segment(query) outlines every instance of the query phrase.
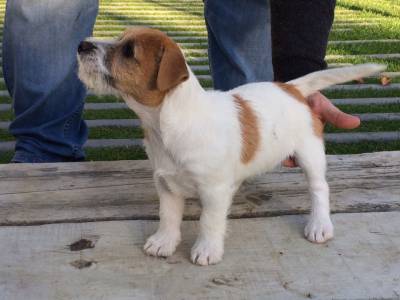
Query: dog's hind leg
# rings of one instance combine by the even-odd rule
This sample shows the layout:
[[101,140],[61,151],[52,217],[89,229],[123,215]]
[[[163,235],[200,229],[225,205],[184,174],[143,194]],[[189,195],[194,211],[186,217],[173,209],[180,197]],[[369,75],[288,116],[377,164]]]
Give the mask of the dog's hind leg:
[[325,156],[323,140],[317,137],[312,136],[312,137],[305,139],[300,147],[295,151],[296,159],[304,171],[308,182],[312,203],[310,217],[304,231],[306,237],[309,241],[317,243],[322,243],[332,238],[333,236],[333,226],[330,218],[329,195],[329,187],[326,178],[326,156]]

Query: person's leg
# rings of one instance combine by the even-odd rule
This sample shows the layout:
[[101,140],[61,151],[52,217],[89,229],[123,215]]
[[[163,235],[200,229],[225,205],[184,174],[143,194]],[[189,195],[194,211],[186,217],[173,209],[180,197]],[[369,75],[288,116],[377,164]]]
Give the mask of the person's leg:
[[215,89],[228,90],[240,85],[251,82],[266,81],[273,81],[273,76],[271,42],[271,34],[269,0],[250,0],[246,1],[240,0],[205,0],[205,18],[208,32],[209,54],[210,67]]
[[285,82],[305,75],[309,73],[325,69],[327,65],[324,59],[325,57],[329,34],[333,23],[336,0],[313,1],[305,0],[276,0],[271,2],[271,15],[272,51],[275,80]]
[[87,126],[81,118],[86,92],[84,87],[77,77],[77,68],[76,53],[79,42],[92,34],[92,30],[98,10],[98,0],[43,0],[39,1],[23,0],[8,0],[7,2],[3,43],[3,71],[6,84],[14,103],[15,118],[10,127],[10,131],[16,138],[16,151],[13,161],[18,162],[48,162],[81,160],[85,157],[82,147],[87,138]]

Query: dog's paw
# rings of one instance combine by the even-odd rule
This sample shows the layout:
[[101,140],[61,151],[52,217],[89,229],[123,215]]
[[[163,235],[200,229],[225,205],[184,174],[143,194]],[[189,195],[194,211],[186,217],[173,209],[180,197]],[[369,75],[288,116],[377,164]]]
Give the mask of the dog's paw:
[[307,224],[304,230],[305,237],[310,241],[314,243],[323,243],[333,238],[333,232],[334,232],[332,223],[329,216],[325,216],[327,217],[312,217]]
[[146,242],[144,246],[144,252],[149,255],[153,256],[166,257],[171,256],[175,252],[176,248],[180,241],[180,234],[174,234],[162,232],[157,232],[149,237]]
[[198,239],[193,247],[191,251],[191,259],[193,263],[202,266],[215,264],[221,261],[224,251],[223,241],[212,241],[204,239]]

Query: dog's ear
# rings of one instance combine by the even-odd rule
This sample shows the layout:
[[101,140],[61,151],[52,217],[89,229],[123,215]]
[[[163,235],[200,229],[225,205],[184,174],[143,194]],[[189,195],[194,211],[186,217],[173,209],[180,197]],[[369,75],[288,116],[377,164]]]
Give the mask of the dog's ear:
[[182,53],[177,45],[169,45],[163,49],[163,51],[159,67],[157,78],[157,86],[158,90],[163,91],[167,91],[173,88],[182,82],[188,79],[189,75],[185,61],[185,59]]

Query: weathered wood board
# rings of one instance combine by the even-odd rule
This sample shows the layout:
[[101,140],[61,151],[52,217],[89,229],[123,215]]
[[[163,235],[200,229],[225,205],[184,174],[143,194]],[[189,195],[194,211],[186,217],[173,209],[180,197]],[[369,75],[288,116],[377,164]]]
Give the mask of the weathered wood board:
[[[75,222],[138,219],[158,219],[158,199],[153,183],[151,170],[148,161],[122,161],[118,162],[98,162],[30,165],[0,165],[0,225],[26,225],[62,222]],[[328,179],[331,191],[332,212],[384,211],[400,210],[400,151],[346,156],[329,156]],[[306,181],[299,168],[281,170],[260,176],[244,184],[234,201],[230,214],[231,218],[298,214],[307,212],[310,205]],[[198,217],[200,210],[197,199],[187,200],[185,215],[185,219],[194,219]]]
[[[189,261],[189,253],[197,232],[197,222],[185,221],[183,225],[183,242],[171,258],[159,259],[145,256],[142,251],[143,242],[157,227],[158,203],[149,166],[147,161],[20,165],[0,165],[0,300],[92,299],[333,299],[400,298],[400,152],[381,152],[381,153],[346,156],[329,156],[328,178],[331,189],[332,210],[338,213],[333,216],[337,237],[325,245],[313,245],[302,237],[305,215],[287,216],[306,212],[309,208],[306,182],[299,169],[284,169],[260,176],[246,183],[236,196],[230,217],[242,219],[229,221],[230,233],[227,238],[225,259],[220,265],[206,267],[193,266]],[[197,199],[187,200],[185,218],[190,219],[197,218],[200,211]],[[70,245],[82,239],[88,239],[90,248],[72,252]],[[242,218],[259,216],[279,216],[270,218]]]
[[[144,220],[56,224],[33,226],[0,227],[0,300],[113,299],[286,299],[398,299],[400,294],[400,212],[381,212],[376,213],[337,214],[332,217],[337,230],[335,239],[324,245],[311,244],[302,237],[302,231],[305,221],[304,215],[234,220],[229,221],[230,233],[227,239],[224,260],[218,265],[206,267],[193,266],[188,260],[190,248],[195,238],[197,221],[185,221],[183,225],[183,241],[174,255],[166,260],[145,256],[141,249],[146,237],[156,229],[157,222]],[[94,247],[79,251],[69,251],[69,245],[84,237],[94,242]]]

